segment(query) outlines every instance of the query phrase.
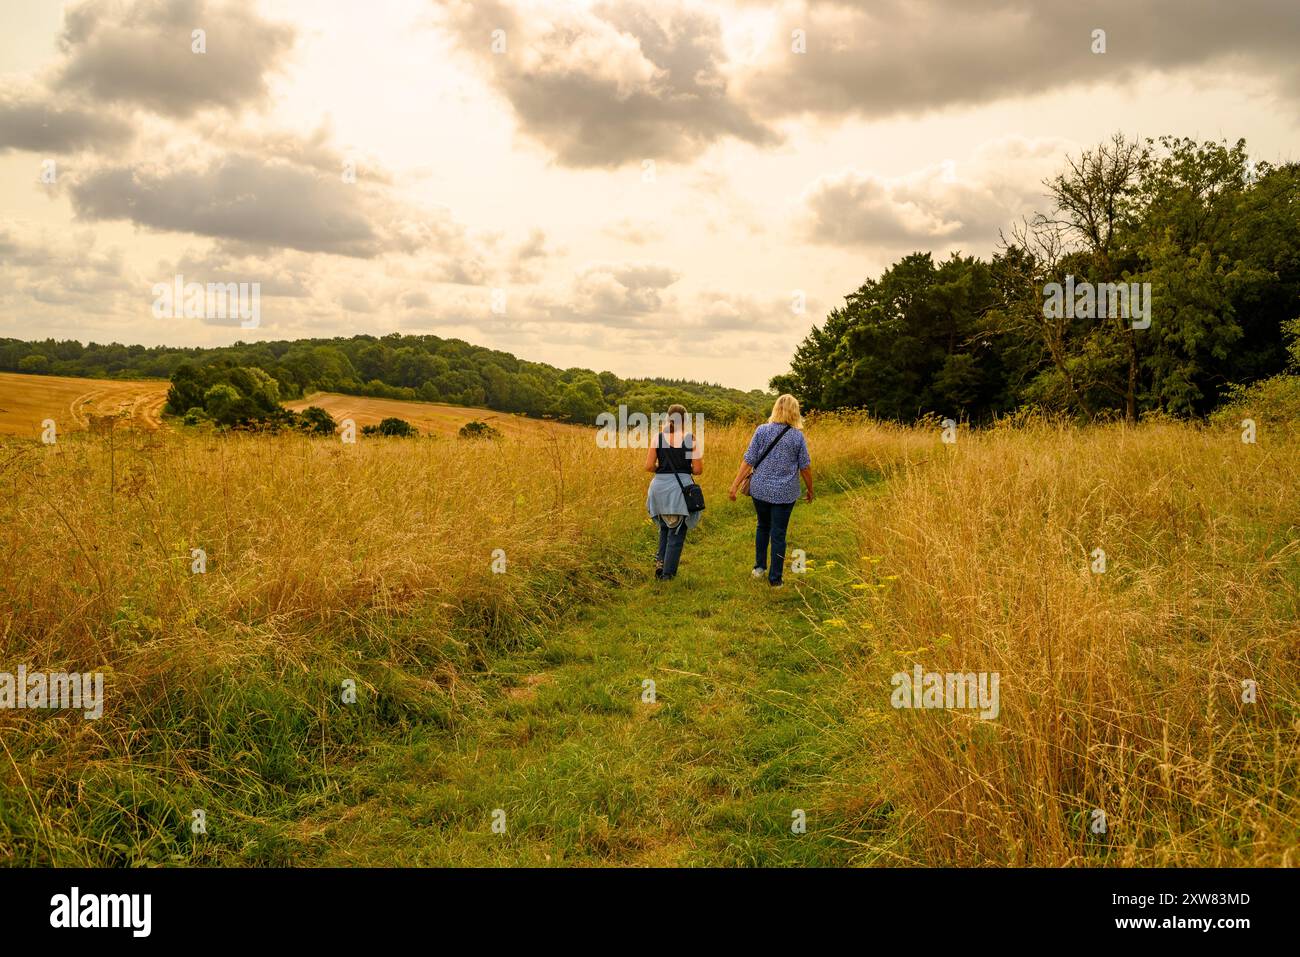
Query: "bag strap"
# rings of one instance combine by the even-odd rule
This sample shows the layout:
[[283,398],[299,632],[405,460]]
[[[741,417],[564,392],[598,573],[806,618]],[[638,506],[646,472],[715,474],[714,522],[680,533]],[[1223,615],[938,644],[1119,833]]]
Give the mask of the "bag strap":
[[756,471],[758,467],[777,444],[792,427],[787,423],[781,432],[769,445],[760,457],[753,467],[753,471]]
[[[670,444],[666,447],[663,443],[663,433],[659,433],[656,439],[655,447],[656,449],[656,462],[659,462],[659,452],[665,448],[680,448],[685,451],[690,451],[686,445],[686,439],[690,434],[683,434],[683,444],[679,447],[675,447]],[[674,467],[671,474],[675,475],[680,474]],[[693,440],[691,448],[693,450]],[[671,460],[668,464],[672,465]]]

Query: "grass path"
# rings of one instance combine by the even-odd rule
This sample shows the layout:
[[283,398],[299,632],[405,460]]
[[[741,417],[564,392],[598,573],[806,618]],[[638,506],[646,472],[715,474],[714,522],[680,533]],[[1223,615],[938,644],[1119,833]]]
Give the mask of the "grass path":
[[[474,678],[476,693],[448,729],[420,728],[402,740],[376,743],[368,759],[334,773],[340,800],[310,816],[298,838],[318,851],[312,863],[390,865],[840,865],[873,861],[887,843],[888,808],[881,804],[860,730],[862,703],[849,672],[838,667],[837,643],[853,640],[836,621],[845,590],[823,586],[858,560],[844,508],[848,495],[872,493],[833,491],[795,509],[788,547],[805,549],[811,564],[807,575],[786,574],[787,588],[778,591],[751,577],[753,513],[747,499],[732,504],[714,495],[702,526],[690,534],[677,580],[657,584],[650,577],[654,530],[646,524],[636,547],[645,554],[646,579],[597,604],[578,606],[553,633],[492,663],[491,670]],[[798,809],[806,815],[806,833],[792,833]],[[492,830],[496,810],[504,811],[504,834]],[[647,680],[654,681],[654,703],[643,701]]]

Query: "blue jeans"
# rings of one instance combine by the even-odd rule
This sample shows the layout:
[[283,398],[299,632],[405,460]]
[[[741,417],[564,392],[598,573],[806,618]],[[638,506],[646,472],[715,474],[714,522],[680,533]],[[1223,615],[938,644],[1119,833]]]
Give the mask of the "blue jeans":
[[661,517],[655,515],[655,520],[659,527],[659,540],[656,558],[656,578],[670,579],[675,576],[687,534],[687,521],[684,516],[680,517],[676,527],[671,529]]
[[779,504],[767,502],[754,498],[753,502],[757,515],[755,562],[755,568],[768,568],[768,545],[770,539],[771,549],[771,563],[769,573],[769,582],[774,585],[782,583],[786,543],[786,534],[794,503]]

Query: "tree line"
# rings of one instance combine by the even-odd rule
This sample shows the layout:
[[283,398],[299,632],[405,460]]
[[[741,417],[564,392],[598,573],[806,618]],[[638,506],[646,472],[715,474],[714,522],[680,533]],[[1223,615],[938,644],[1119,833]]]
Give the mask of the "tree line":
[[592,424],[601,412],[616,411],[620,404],[649,415],[679,401],[719,422],[753,418],[770,407],[772,396],[760,390],[743,391],[695,381],[657,378],[623,379],[610,372],[577,368],[561,369],[455,339],[396,334],[235,344],[216,348],[147,347],[48,340],[36,342],[0,339],[0,370],[41,374],[117,378],[169,378],[172,384],[166,411],[173,415],[199,414],[223,424],[288,421],[279,403],[321,391],[385,398],[438,402]]
[[[789,372],[771,380],[773,390],[793,392],[809,409],[862,408],[881,418],[909,421],[930,413],[982,422],[1029,406],[1088,419],[1121,418],[1132,421],[1149,412],[1199,418],[1241,395],[1244,386],[1281,375],[1288,369],[1288,347],[1300,334],[1300,165],[1250,161],[1244,140],[1230,144],[1169,137],[1139,141],[1117,136],[1066,161],[1061,171],[1045,182],[1047,208],[1005,229],[998,250],[989,258],[954,254],[938,263],[929,252],[913,252],[863,284],[798,345]],[[1143,320],[1114,305],[1116,289],[1149,292],[1149,316]],[[1060,287],[1111,290],[1109,308],[1094,300],[1063,309]],[[1286,389],[1300,397],[1294,381]]]

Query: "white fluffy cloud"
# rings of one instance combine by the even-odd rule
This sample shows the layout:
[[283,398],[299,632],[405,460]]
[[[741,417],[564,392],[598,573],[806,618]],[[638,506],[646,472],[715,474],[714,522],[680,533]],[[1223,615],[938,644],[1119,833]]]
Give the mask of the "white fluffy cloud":
[[1052,173],[1071,144],[1054,140],[1032,141],[1017,137],[984,144],[961,166],[948,160],[895,179],[860,170],[849,170],[821,177],[804,191],[805,232],[812,241],[834,245],[900,248],[910,245],[950,247],[960,243],[987,246],[1015,219],[1043,206],[1043,179]]

